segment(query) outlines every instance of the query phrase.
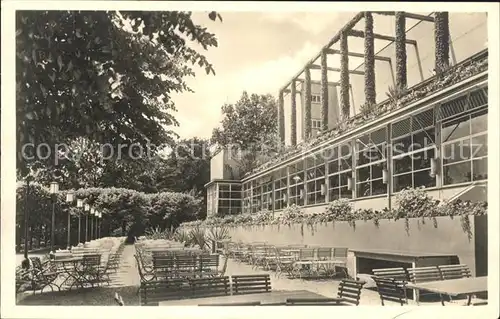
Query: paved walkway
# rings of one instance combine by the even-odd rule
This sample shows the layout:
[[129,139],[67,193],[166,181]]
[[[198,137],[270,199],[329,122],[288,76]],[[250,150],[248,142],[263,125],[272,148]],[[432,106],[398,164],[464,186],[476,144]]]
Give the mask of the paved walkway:
[[112,281],[110,286],[114,287],[135,286],[139,287],[140,283],[140,279],[135,259],[134,257],[135,253],[135,249],[134,245],[126,245],[123,250],[121,258],[119,267],[116,273],[111,275],[110,277]]

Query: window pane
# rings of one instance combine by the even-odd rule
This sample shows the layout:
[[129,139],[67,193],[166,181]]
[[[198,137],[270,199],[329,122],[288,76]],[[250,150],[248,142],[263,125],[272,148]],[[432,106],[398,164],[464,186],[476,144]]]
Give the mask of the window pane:
[[332,160],[336,158],[337,158],[337,147],[327,147],[323,152],[323,156],[327,161]]
[[[316,192],[317,190],[316,197],[316,203],[323,203],[325,200],[326,189],[325,185],[325,181],[324,179],[320,179],[316,181]],[[323,192],[321,192],[321,188],[323,185]]]
[[488,178],[488,167],[487,158],[483,158],[483,159],[473,161],[473,179],[474,181],[479,180],[483,180]]
[[351,157],[352,155],[351,145],[349,144],[344,144],[340,146],[339,145],[340,150],[340,154],[342,157],[347,156]]
[[446,185],[467,182],[471,182],[471,165],[470,161],[451,165],[443,167],[443,171],[444,183]]
[[330,174],[338,172],[338,160],[333,160],[335,161],[330,162],[328,167],[329,173]]
[[307,183],[307,192],[310,193],[315,191],[315,182],[311,182]]
[[306,167],[307,169],[311,168],[315,166],[314,158],[310,157],[306,159]]
[[414,116],[413,115],[412,131],[416,131],[434,125],[434,110],[430,109]]
[[231,192],[231,198],[236,199],[241,198],[241,192],[234,191],[236,192]]
[[412,150],[418,150],[418,149],[427,147],[433,145],[435,141],[435,128],[432,128],[425,131],[418,132],[413,135],[413,141]]
[[339,191],[339,189],[333,189],[331,190],[330,191],[329,196],[329,200],[332,201],[336,200],[340,198]]
[[342,158],[340,162],[340,171],[349,170],[351,169],[352,163],[352,158],[350,157],[346,157],[348,158]]
[[316,176],[316,171],[313,167],[313,169],[309,169],[307,172],[307,179],[314,179]]
[[398,192],[408,187],[413,187],[412,184],[412,175],[411,173],[409,174],[402,175],[396,176],[394,178],[393,191],[396,192]]
[[358,166],[362,165],[367,164],[370,162],[370,153],[368,150],[364,150],[357,153],[357,164]]
[[412,154],[413,162],[414,162],[414,166],[413,170],[418,170],[428,168],[430,168],[430,163],[432,158],[434,158],[434,149],[430,149],[425,151]]
[[394,174],[402,174],[400,173],[408,172],[412,170],[412,164],[411,157],[409,156],[404,156],[404,157],[396,159],[394,159]]
[[340,190],[340,197],[343,198],[352,198],[352,190],[348,190],[348,188],[346,185],[345,187],[341,187]]
[[442,128],[442,142],[451,141],[463,137],[470,135],[470,126],[469,115],[457,119],[446,123],[443,123]]
[[316,173],[315,171],[316,177],[321,177],[325,175],[325,165],[320,165],[316,167]]
[[375,146],[374,147],[370,149],[369,157],[371,162],[375,162],[383,159],[383,153],[385,152],[384,145],[382,144]]
[[400,139],[393,141],[393,147],[392,145],[393,152],[393,156],[395,156],[403,154],[408,152],[411,151],[412,140],[411,136],[407,136]]
[[218,212],[220,215],[225,216],[223,215],[228,215],[229,213],[229,209],[225,207],[219,207]]
[[357,189],[357,197],[363,197],[370,196],[370,182],[365,182],[367,183],[361,183],[356,185]]
[[410,133],[411,127],[411,122],[410,117],[406,119],[392,124],[392,134],[393,138],[396,138]]
[[414,187],[422,187],[420,186],[428,187],[432,187],[436,186],[436,178],[430,176],[430,170],[423,170],[425,171],[415,172],[414,175]]
[[375,144],[380,144],[384,142],[386,142],[386,129],[385,127],[371,133],[371,141]]
[[365,149],[370,142],[370,137],[368,134],[366,135],[361,136],[356,139],[356,146],[358,149],[359,150]]
[[340,186],[339,181],[339,177],[340,176],[337,175],[329,177],[329,187],[331,188],[335,188]]
[[448,144],[443,146],[443,163],[446,164],[462,161],[470,158],[470,143],[469,139],[465,139],[467,140],[462,140],[454,143]]
[[471,150],[472,156],[473,157],[478,157],[487,156],[488,152],[487,134],[483,135],[472,138]]
[[483,110],[472,115],[471,126],[471,130],[472,134],[478,133],[482,132],[487,131],[487,121],[488,114],[487,116],[488,111],[487,110]]
[[237,201],[233,200],[231,203],[231,206],[234,207],[240,207],[241,205],[241,201]]
[[367,167],[361,168],[357,170],[357,182],[362,182],[366,181],[370,179],[370,168],[368,165]]
[[350,178],[352,174],[350,173],[352,172],[348,172],[340,174],[340,185],[343,186],[347,186],[348,184],[348,178]]
[[372,181],[372,195],[374,195],[385,194],[387,190],[387,185],[383,183],[384,182],[380,179],[378,180]]
[[371,165],[372,170],[371,171],[371,179],[375,179],[384,177],[383,176],[382,174],[383,169],[383,165],[381,164]]

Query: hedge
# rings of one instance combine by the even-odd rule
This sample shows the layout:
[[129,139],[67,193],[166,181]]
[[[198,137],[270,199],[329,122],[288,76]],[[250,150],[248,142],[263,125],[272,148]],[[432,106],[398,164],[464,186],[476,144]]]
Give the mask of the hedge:
[[[101,236],[113,235],[118,236],[130,235],[137,236],[142,235],[147,228],[157,228],[164,229],[177,226],[183,222],[193,220],[202,208],[202,199],[185,193],[167,192],[147,194],[133,190],[121,188],[90,188],[75,190],[75,202],[71,204],[65,202],[67,191],[61,191],[56,195],[55,216],[55,244],[67,245],[67,212],[74,216],[82,213],[84,209],[76,207],[76,198],[83,200],[102,213],[101,228]],[[32,182],[29,188],[29,217],[28,224],[30,228],[30,247],[34,238],[39,246],[40,238],[49,239],[53,200],[48,188]],[[16,223],[17,243],[19,246],[24,236],[24,211],[26,195],[26,183],[18,183],[17,190]],[[77,241],[78,225],[77,218],[72,218],[71,223],[71,241],[74,245]],[[81,218],[83,230],[85,219]],[[84,239],[83,233],[80,238]]]

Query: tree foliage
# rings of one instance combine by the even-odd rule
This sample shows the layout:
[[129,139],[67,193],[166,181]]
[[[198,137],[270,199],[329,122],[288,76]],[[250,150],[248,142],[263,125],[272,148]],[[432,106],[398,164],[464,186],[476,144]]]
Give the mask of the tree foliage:
[[[18,152],[25,143],[54,145],[58,143],[67,143],[83,136],[99,143],[109,143],[115,147],[137,143],[145,145],[149,142],[157,145],[173,142],[174,133],[166,128],[177,124],[172,112],[176,110],[171,94],[190,90],[183,79],[195,75],[194,66],[203,68],[207,73],[215,74],[214,68],[201,53],[191,47],[194,43],[205,49],[217,46],[217,39],[206,28],[195,24],[189,12],[169,12],[133,11],[116,12],[94,11],[18,11],[16,17],[16,89]],[[25,175],[29,161],[19,155],[18,166]],[[47,159],[48,165],[54,165],[55,151]],[[213,20],[220,16],[212,11],[208,16]]]
[[249,95],[247,92],[243,92],[241,98],[234,104],[226,104],[222,106],[223,119],[220,128],[214,128],[212,135],[212,141],[221,147],[236,146],[247,149],[266,143],[271,145],[277,141],[278,134],[277,125],[277,100],[271,95],[263,95],[253,94]]

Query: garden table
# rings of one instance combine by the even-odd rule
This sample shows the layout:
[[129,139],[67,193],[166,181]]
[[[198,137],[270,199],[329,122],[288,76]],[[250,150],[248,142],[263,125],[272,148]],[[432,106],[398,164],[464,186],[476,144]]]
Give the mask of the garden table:
[[82,287],[83,287],[84,278],[78,268],[78,265],[82,263],[84,257],[72,257],[59,259],[55,259],[53,263],[60,264],[58,271],[62,274],[66,276],[61,285],[62,287],[68,280],[73,279],[73,281],[69,287],[69,291],[76,283]]
[[471,299],[473,295],[487,292],[487,276],[483,276],[479,277],[474,277],[455,279],[435,281],[428,282],[422,283],[408,283],[407,286],[408,288],[431,291],[443,295],[455,296],[462,295],[467,295],[468,299],[467,301],[467,305],[471,305]]
[[325,298],[325,296],[306,290],[286,291],[280,291],[273,291],[264,293],[246,294],[199,298],[177,300],[165,301],[159,303],[160,306],[169,306],[192,305],[224,304],[229,303],[254,302],[259,301],[263,304],[285,303],[287,298]]

